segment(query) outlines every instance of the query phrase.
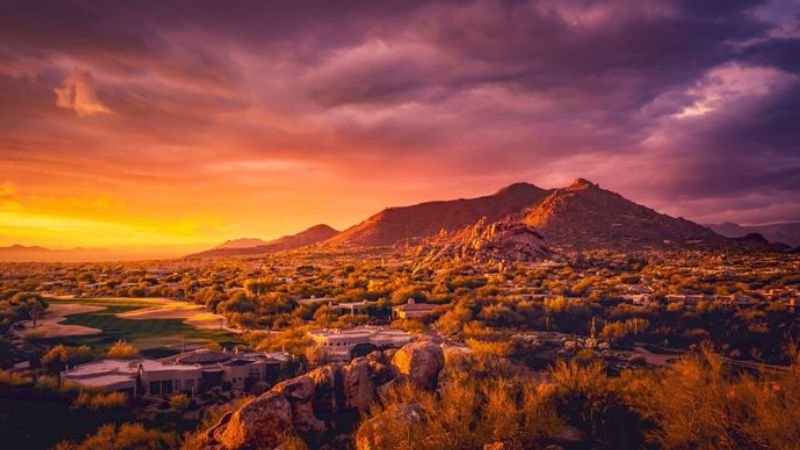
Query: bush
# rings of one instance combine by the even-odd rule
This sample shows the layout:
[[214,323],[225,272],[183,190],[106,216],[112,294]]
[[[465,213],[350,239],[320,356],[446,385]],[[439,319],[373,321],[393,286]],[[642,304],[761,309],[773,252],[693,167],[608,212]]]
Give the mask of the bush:
[[128,405],[128,398],[127,394],[121,392],[101,393],[93,393],[84,390],[80,392],[72,406],[74,408],[85,408],[94,411],[101,409],[121,408]]
[[17,373],[9,371],[0,370],[0,386],[7,386],[11,387],[23,385],[31,383],[31,379],[29,377],[25,377]]
[[182,412],[186,411],[189,407],[191,400],[187,395],[182,393],[178,393],[173,395],[170,399],[170,404],[171,408],[177,412]]
[[136,359],[140,357],[139,351],[132,345],[122,340],[119,340],[109,348],[106,355],[108,358],[119,359]]
[[102,426],[93,434],[89,436],[81,443],[74,443],[65,440],[56,446],[55,450],[95,450],[99,449],[132,450],[146,449],[151,450],[172,449],[180,447],[177,436],[173,433],[164,432],[154,429],[147,429],[140,423],[125,423],[117,427],[113,424],[107,424]]

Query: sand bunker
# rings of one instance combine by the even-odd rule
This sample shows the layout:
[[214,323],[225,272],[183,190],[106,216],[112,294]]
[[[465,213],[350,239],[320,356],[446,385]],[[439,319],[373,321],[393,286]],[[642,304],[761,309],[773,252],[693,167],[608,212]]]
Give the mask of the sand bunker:
[[20,335],[29,335],[33,334],[46,338],[72,336],[80,336],[98,334],[103,333],[100,329],[78,325],[67,325],[59,323],[65,320],[70,315],[95,312],[107,309],[102,306],[82,304],[60,303],[54,302],[45,310],[44,317],[37,321],[37,325],[34,329],[32,321],[23,321],[22,324],[25,328],[14,331]]
[[209,312],[201,305],[172,301],[167,300],[155,306],[120,313],[116,315],[118,318],[137,320],[158,319],[184,319],[184,323],[200,330],[218,330],[222,329],[236,333],[241,331],[230,327],[229,328],[227,320],[223,316]]
[[201,305],[173,302],[160,304],[153,306],[117,314],[118,318],[142,320],[151,319],[187,319],[192,317],[197,314],[205,312],[205,308]]

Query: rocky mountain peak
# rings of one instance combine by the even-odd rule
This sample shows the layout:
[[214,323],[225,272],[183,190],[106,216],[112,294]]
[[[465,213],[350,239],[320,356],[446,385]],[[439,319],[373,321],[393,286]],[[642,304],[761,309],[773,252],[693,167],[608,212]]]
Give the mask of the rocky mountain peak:
[[569,190],[583,190],[593,188],[598,188],[600,186],[584,178],[579,177],[574,180],[567,188]]

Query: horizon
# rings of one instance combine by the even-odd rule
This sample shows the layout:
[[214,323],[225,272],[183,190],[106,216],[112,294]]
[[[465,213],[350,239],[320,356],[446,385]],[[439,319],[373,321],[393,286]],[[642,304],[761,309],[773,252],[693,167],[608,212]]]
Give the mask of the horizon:
[[391,5],[356,1],[341,5],[248,2],[165,4],[144,9],[129,5],[90,5],[68,2],[5,2],[0,8],[0,91],[5,93],[0,119],[0,247],[16,244],[54,248],[154,248],[213,245],[248,235],[268,239],[293,234],[320,222],[342,230],[391,205],[481,196],[523,179],[545,188],[563,186],[579,175],[659,212],[701,223],[770,224],[800,219],[800,129],[800,71],[793,57],[800,49],[800,6],[788,0],[705,3],[670,1],[649,2],[565,3],[545,0],[536,2],[405,2]]
[[[154,259],[178,257],[198,251],[216,247],[226,243],[241,240],[262,240],[266,242],[295,234],[316,226],[325,225],[330,226],[339,232],[344,231],[358,224],[383,210],[391,208],[402,208],[430,202],[445,201],[483,197],[494,195],[511,186],[522,184],[531,185],[549,191],[566,187],[568,185],[553,187],[544,187],[529,181],[518,181],[503,186],[494,191],[474,197],[435,198],[416,203],[399,205],[388,205],[344,227],[337,227],[323,221],[318,222],[284,234],[267,236],[260,235],[246,236],[230,236],[221,241],[211,241],[180,244],[152,245],[112,245],[101,247],[79,246],[45,246],[37,244],[28,244],[16,242],[9,244],[0,245],[0,248],[10,248],[14,247],[31,248],[39,247],[45,250],[62,251],[82,250],[87,251],[111,251],[115,252],[112,257],[123,257],[129,260],[144,257],[140,259]],[[799,223],[800,220],[786,220],[777,222],[761,223],[740,223],[732,222],[706,223],[694,222],[704,226],[731,224],[744,227]],[[596,185],[602,189],[606,189],[600,184],[582,177],[576,177],[572,181],[584,180]],[[692,218],[684,218],[692,222]],[[616,192],[626,197],[624,193]]]

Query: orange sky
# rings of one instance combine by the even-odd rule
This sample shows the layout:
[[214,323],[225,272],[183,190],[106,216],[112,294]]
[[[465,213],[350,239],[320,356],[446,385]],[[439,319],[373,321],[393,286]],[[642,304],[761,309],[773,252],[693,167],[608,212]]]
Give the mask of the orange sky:
[[128,2],[0,2],[0,246],[15,244],[55,247],[133,247],[198,249],[237,237],[275,238],[323,222],[342,230],[387,206],[488,194],[512,182],[527,181],[546,188],[562,186],[581,176],[662,212],[702,222],[765,223],[800,219],[800,155],[797,151],[800,91],[798,6],[790,0],[758,2],[693,2],[612,0],[583,7],[557,0],[445,2],[310,1],[157,2],[144,9]]

